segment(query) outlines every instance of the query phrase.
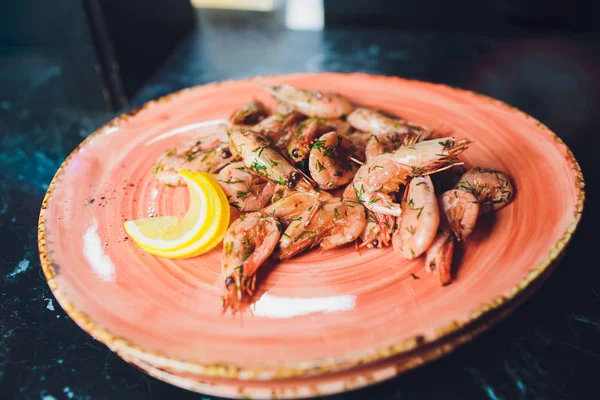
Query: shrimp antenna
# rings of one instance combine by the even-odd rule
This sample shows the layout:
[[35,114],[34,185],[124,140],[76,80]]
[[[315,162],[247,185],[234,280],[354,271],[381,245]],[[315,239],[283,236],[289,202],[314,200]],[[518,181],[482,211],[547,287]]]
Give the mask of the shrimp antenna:
[[364,165],[364,162],[357,158],[353,156],[349,157],[350,160],[361,166]]

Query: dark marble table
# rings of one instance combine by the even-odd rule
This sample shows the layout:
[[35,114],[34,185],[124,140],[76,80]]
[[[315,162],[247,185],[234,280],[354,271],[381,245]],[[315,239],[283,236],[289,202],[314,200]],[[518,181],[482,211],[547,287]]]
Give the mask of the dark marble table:
[[[383,31],[273,32],[221,30],[197,33],[179,47],[167,63],[133,101],[133,106],[175,90],[211,81],[265,74],[308,71],[359,71],[441,82],[494,96],[528,112],[559,134],[571,147],[581,163],[587,182],[588,199],[583,221],[558,269],[531,299],[496,327],[444,358],[385,383],[337,396],[331,399],[468,399],[600,399],[600,270],[593,250],[597,217],[598,169],[594,164],[600,125],[598,40],[589,37],[543,36],[526,37],[451,33],[409,33]],[[0,93],[0,247],[0,399],[213,399],[165,384],[136,370],[78,328],[66,315],[54,299],[40,269],[36,240],[36,226],[40,203],[51,178],[63,159],[84,137],[113,116],[47,106],[28,108],[3,99]]]

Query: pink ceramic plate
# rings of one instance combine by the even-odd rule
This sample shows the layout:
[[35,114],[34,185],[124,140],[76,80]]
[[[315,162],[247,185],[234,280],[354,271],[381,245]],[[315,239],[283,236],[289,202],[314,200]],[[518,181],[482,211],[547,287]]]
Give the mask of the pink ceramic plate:
[[[51,184],[40,213],[39,243],[42,265],[49,284],[62,307],[86,331],[115,350],[134,355],[141,362],[201,376],[253,380],[302,377],[347,369],[433,345],[450,334],[468,334],[481,318],[533,290],[565,247],[580,220],[584,199],[583,180],[579,166],[566,145],[538,121],[496,100],[445,86],[380,76],[326,73],[279,76],[212,84],[189,89],[148,104],[135,114],[120,117],[86,139],[64,162]],[[272,99],[258,88],[256,83],[289,83],[303,88],[339,91],[361,104],[384,109],[408,119],[453,131],[455,136],[476,141],[462,158],[469,164],[501,169],[509,174],[517,192],[511,205],[485,218],[467,242],[453,284],[443,288],[423,270],[423,260],[405,261],[390,249],[357,251],[351,246],[327,252],[314,251],[283,263],[265,265],[259,273],[259,289],[251,309],[234,316],[221,314],[220,285],[220,247],[201,257],[177,261],[161,259],[145,253],[125,237],[122,221],[147,216],[150,210],[157,215],[183,214],[188,203],[186,189],[163,187],[152,180],[151,163],[166,149],[174,146],[186,136],[209,133],[211,120],[227,118],[234,109],[254,97],[273,105]]]

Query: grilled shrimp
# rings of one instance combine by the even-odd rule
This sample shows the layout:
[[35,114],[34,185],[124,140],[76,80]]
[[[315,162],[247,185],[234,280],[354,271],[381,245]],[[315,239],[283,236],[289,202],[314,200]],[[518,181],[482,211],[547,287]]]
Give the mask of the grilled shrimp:
[[399,119],[389,117],[380,112],[363,107],[359,107],[354,110],[347,118],[348,123],[354,128],[364,132],[369,132],[375,135],[379,135],[391,133],[397,133],[403,135],[410,133],[416,134],[424,140],[431,136],[432,130],[426,126],[409,122]]
[[365,149],[368,142],[372,135],[369,133],[354,130],[344,135],[353,142],[353,143],[357,148],[357,154],[364,156]]
[[257,100],[253,100],[233,112],[229,119],[232,124],[239,125],[254,125],[258,123],[268,116],[268,111],[264,104]]
[[463,190],[453,189],[443,193],[439,198],[439,206],[445,221],[453,233],[457,240],[461,241],[467,238],[472,232],[475,226],[478,216],[480,208],[477,198],[471,193]]
[[418,257],[425,252],[435,238],[438,228],[440,220],[437,200],[432,182],[429,176],[419,176],[411,179],[406,192],[405,199],[402,204],[402,216],[398,228],[394,233],[392,239],[393,246],[395,250],[399,251],[404,258],[411,259]]
[[275,218],[286,227],[294,220],[299,220],[299,217],[309,208],[316,205],[317,203],[333,199],[332,195],[326,192],[321,192],[318,196],[295,191],[289,191],[278,200],[273,202],[262,210],[262,212]]
[[[368,210],[367,214],[368,218],[367,223],[361,237],[362,242],[361,246],[365,246],[368,248],[378,248],[387,247],[392,240],[392,236],[396,222],[392,215],[381,214]],[[402,134],[396,132],[378,135],[371,135],[366,145],[365,156],[368,161],[381,154],[394,151],[403,146],[412,146],[419,138],[418,134],[410,132],[406,134]]]
[[303,121],[298,125],[297,132],[294,138],[292,138],[288,146],[287,151],[291,159],[298,164],[302,162],[307,158],[310,151],[310,148],[318,136],[324,133],[331,131],[331,126],[325,123],[325,120],[317,118],[310,118]]
[[279,243],[280,249],[280,259],[287,259],[319,245],[325,250],[341,246],[358,238],[366,223],[365,210],[352,194],[353,189],[350,185],[344,192],[342,198],[335,198],[326,202],[316,202],[291,223],[282,235]]
[[338,215],[347,211],[346,204],[337,198],[337,201],[329,203],[316,202],[307,209],[287,227],[280,239],[279,244],[280,251],[279,258],[282,260],[290,258],[302,252],[310,249],[318,245],[330,232],[334,226],[334,213]]
[[346,244],[355,240],[359,237],[366,224],[366,210],[358,200],[351,184],[345,188],[342,197],[342,202],[346,204],[346,211],[343,215],[334,209],[334,227],[325,238],[321,241],[321,248],[324,250],[335,248]]
[[277,220],[260,212],[255,212],[243,215],[231,224],[224,237],[223,244],[222,278],[224,283],[223,306],[223,312],[230,307],[235,313],[244,294],[252,295],[255,286],[256,272],[263,262],[267,260],[274,250],[280,237],[280,229]]
[[294,122],[298,119],[304,118],[298,113],[293,112],[288,114],[281,114],[279,113],[271,115],[262,120],[252,127],[251,129],[256,132],[279,132]]
[[492,211],[497,211],[505,206],[511,201],[513,193],[513,188],[509,178],[506,174],[500,171],[479,167],[475,167],[464,173],[455,187],[462,190],[469,192],[477,198],[480,208],[478,213],[483,214]]
[[239,155],[246,168],[253,172],[266,178],[280,185],[288,186],[288,188],[310,193],[317,193],[314,188],[303,175],[301,171],[292,166],[283,156],[269,146],[270,142],[263,136],[252,131],[241,128],[229,130],[229,136],[233,152]]
[[428,272],[434,271],[438,276],[439,281],[442,286],[449,284],[452,279],[451,271],[455,242],[464,240],[471,234],[475,226],[479,213],[479,204],[476,197],[472,193],[458,189],[452,189],[442,193],[437,200],[441,211],[440,228],[433,242],[427,250],[426,254],[425,267]]
[[252,127],[252,131],[259,133],[264,136],[267,137],[276,148],[281,151],[286,149],[288,145],[293,138],[297,128],[295,124],[307,117],[297,112],[293,111],[285,114],[278,113],[270,116],[264,119],[260,122]]
[[274,183],[260,176],[253,174],[247,170],[242,162],[234,162],[223,168],[217,176],[217,180],[227,197],[230,205],[239,210],[247,212],[260,210],[268,204],[274,192],[275,187]]
[[351,182],[358,167],[350,160],[356,149],[350,140],[334,132],[330,132],[323,135],[312,145],[308,165],[311,176],[321,189],[328,190],[334,189]]
[[226,165],[233,161],[235,157],[230,150],[229,146],[229,142],[226,136],[222,134],[224,128],[218,130],[215,134],[194,140],[189,140],[183,143],[179,146],[168,150],[160,156],[153,166],[152,173],[155,179],[164,184],[175,186],[185,184],[178,172],[184,169],[194,171],[216,173]]
[[274,96],[278,100],[288,104],[301,113],[310,117],[330,119],[337,119],[352,112],[354,107],[350,100],[343,96],[337,93],[305,90],[286,85],[264,85],[263,88]]
[[334,130],[339,134],[344,136],[350,132],[350,126],[346,122],[339,120],[330,121],[317,118],[310,118],[299,123],[296,136],[291,140],[287,148],[290,158],[298,164],[303,162],[308,156],[312,145],[319,136]]
[[449,284],[452,280],[451,269],[454,250],[454,238],[451,232],[447,229],[443,229],[438,232],[429,248],[427,250],[425,263],[425,267],[428,272],[435,272],[438,276],[439,281],[442,286]]
[[367,209],[378,213],[398,216],[402,213],[400,205],[394,202],[391,193],[397,192],[401,184],[405,184],[409,177],[426,175],[443,170],[452,166],[463,163],[456,157],[466,150],[470,142],[465,139],[457,140],[453,138],[443,138],[416,143],[409,147],[402,147],[391,153],[385,153],[372,158],[359,168],[354,178],[353,184],[359,199]]
[[381,154],[395,151],[399,148],[412,146],[419,140],[419,135],[413,132],[409,132],[405,134],[402,134],[395,132],[378,135],[372,135],[368,141],[365,148],[365,156],[367,160],[371,159]]

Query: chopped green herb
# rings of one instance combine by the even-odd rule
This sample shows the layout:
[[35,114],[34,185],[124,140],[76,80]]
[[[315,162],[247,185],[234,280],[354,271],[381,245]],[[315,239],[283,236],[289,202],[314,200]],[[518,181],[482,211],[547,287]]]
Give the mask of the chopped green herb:
[[242,200],[246,199],[250,192],[248,191],[237,191],[235,196]]
[[[419,211],[417,215],[417,219],[419,219],[424,208],[425,207],[422,207],[418,208]],[[417,210],[416,208],[415,210]]]
[[321,150],[325,148],[325,141],[321,140],[316,140],[312,146],[312,150],[313,149]]
[[335,152],[337,148],[336,146],[327,146],[329,147],[325,147],[325,149],[324,156],[328,157],[332,158],[331,157]]
[[313,238],[317,236],[317,235],[316,231],[302,231],[293,241],[295,242],[303,238]]
[[260,146],[262,147],[258,147],[253,150],[252,151],[252,152],[256,152],[258,157],[260,157],[263,151],[265,150],[266,146]]
[[[201,162],[203,162],[208,158],[210,154],[216,153],[216,148],[214,148],[206,152],[204,156],[202,157]],[[188,157],[188,161],[191,161],[190,158],[189,154]]]
[[316,160],[316,162],[317,172],[321,172],[325,167],[321,164],[319,160]]
[[[265,166],[260,163],[256,161],[255,161],[251,164],[250,168],[256,170],[260,175],[261,173],[261,170],[266,170],[266,166]],[[264,172],[264,171],[262,172],[263,174]]]
[[245,250],[245,254],[244,252],[243,259],[244,261],[248,259],[252,252],[252,251],[251,247],[246,247]]
[[413,273],[411,273],[411,277],[412,275],[413,279],[418,280],[420,279],[418,276]]
[[226,180],[217,180],[220,182],[231,185],[234,184],[240,183],[244,183],[244,181],[240,179],[234,179],[230,178]]

